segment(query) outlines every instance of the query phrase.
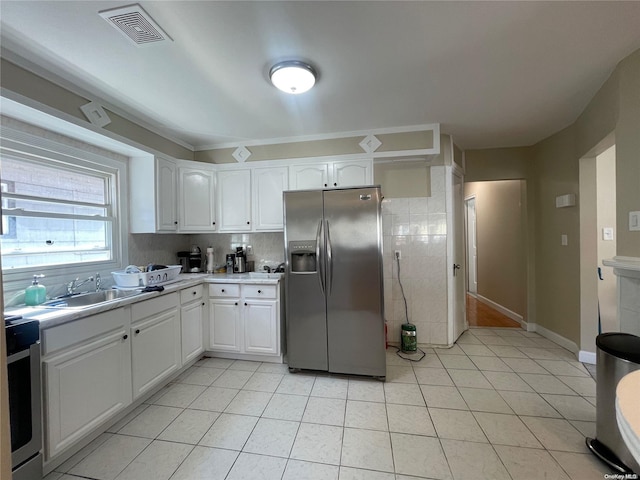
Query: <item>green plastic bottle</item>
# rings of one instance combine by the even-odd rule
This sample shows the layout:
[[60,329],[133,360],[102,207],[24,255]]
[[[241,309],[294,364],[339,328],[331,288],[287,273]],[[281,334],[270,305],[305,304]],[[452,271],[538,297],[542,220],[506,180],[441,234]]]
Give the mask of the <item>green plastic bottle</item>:
[[46,301],[46,287],[38,283],[38,278],[43,278],[45,275],[34,275],[33,281],[31,285],[25,289],[25,304],[29,306],[33,306],[41,304]]

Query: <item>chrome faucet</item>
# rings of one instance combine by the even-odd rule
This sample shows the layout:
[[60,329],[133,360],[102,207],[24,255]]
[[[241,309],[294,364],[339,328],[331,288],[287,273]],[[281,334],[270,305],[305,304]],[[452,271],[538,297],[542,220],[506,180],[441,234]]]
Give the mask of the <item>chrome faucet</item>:
[[67,294],[69,295],[73,295],[76,293],[75,290],[86,283],[94,281],[94,278],[95,277],[91,276],[86,279],[82,281],[79,282],[79,278],[77,278],[73,280],[67,284]]

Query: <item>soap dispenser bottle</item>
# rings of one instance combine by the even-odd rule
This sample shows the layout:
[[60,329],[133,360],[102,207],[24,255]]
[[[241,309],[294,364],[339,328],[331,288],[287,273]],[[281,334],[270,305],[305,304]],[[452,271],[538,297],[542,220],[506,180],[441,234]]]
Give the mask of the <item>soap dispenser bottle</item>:
[[33,306],[41,304],[46,301],[46,287],[38,283],[38,278],[42,278],[46,275],[34,275],[32,285],[26,288],[25,293],[25,304],[29,306]]

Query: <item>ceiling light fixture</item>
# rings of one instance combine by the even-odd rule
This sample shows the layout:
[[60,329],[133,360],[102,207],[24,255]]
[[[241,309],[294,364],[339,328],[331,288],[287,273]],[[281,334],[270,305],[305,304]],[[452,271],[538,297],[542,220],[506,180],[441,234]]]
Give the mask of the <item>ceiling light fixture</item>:
[[300,94],[306,92],[312,88],[316,81],[316,72],[312,66],[303,62],[295,60],[290,60],[277,63],[270,70],[269,76],[273,85],[280,90],[286,93],[293,94]]

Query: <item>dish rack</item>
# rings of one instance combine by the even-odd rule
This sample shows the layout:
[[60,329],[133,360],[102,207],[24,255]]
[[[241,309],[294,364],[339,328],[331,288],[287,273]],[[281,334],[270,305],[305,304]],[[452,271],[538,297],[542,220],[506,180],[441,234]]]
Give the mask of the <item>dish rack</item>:
[[115,283],[120,287],[131,287],[158,286],[170,283],[176,279],[180,272],[182,267],[181,265],[171,265],[164,269],[147,272],[128,273],[123,270],[121,271],[111,272]]

